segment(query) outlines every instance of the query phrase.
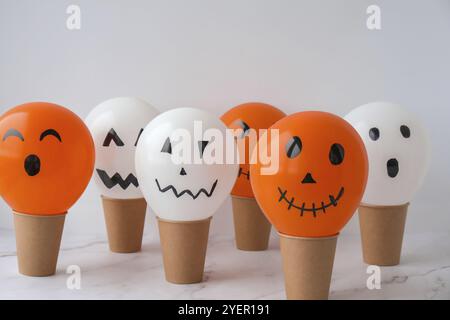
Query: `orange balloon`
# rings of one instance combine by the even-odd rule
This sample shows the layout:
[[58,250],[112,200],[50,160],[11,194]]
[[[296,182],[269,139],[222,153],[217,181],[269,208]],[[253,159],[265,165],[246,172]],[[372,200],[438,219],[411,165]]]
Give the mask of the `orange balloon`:
[[[261,174],[262,163],[251,164],[251,181],[257,202],[267,217],[279,232],[286,235],[304,237],[323,237],[337,235],[357,209],[365,189],[368,173],[368,162],[365,147],[360,137],[350,124],[343,119],[335,115],[323,112],[310,111],[293,114],[277,122],[270,129],[279,129],[279,144],[276,148],[279,152],[279,170],[273,175],[265,175]],[[264,150],[270,150],[271,144],[278,142],[269,135],[267,146],[259,145]]]
[[66,213],[81,195],[85,189],[93,172],[95,155],[93,140],[87,128],[82,120],[70,110],[55,104],[40,102],[35,102],[21,105],[11,109],[0,117],[0,194],[12,209],[21,213],[35,215],[50,215]]
[[238,146],[242,146],[240,153],[243,157],[236,182],[231,192],[231,195],[248,198],[254,198],[254,196],[250,181],[250,175],[249,160],[251,152],[250,147],[251,147],[249,135],[247,134],[246,130],[253,129],[257,131],[257,135],[259,136],[259,129],[267,129],[273,124],[287,115],[284,112],[271,105],[263,103],[245,103],[237,106],[231,109],[224,114],[221,119],[230,129],[243,129],[243,134],[240,138],[245,140],[245,144],[238,144]]

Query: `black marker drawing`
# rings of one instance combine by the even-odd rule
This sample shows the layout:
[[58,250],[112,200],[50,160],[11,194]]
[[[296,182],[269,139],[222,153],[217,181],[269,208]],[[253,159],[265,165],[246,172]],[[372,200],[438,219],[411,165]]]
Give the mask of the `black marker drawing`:
[[110,145],[111,141],[114,141],[117,146],[124,146],[124,144],[113,128],[111,128],[104,140],[103,145],[104,146],[106,147]]
[[31,154],[26,157],[24,161],[24,168],[26,172],[29,176],[33,176],[37,175],[40,171],[40,159],[37,155]]
[[397,159],[393,158],[387,161],[387,173],[389,177],[394,178],[398,175],[399,171],[399,163]]
[[104,170],[98,169],[96,169],[97,172],[100,178],[104,184],[109,190],[117,185],[118,185],[124,190],[126,190],[130,184],[134,185],[135,187],[139,187],[138,181],[136,177],[131,173],[127,176],[125,180],[123,179],[119,173],[115,173],[111,178]]
[[341,188],[337,196],[329,195],[329,203],[326,203],[322,200],[319,207],[314,202],[311,207],[306,207],[306,203],[304,201],[301,206],[294,204],[295,198],[293,197],[289,200],[286,196],[287,190],[283,191],[279,186],[278,189],[280,196],[278,202],[285,201],[288,205],[288,211],[292,208],[296,209],[300,211],[300,215],[302,218],[305,212],[312,212],[314,218],[317,216],[317,212],[321,211],[326,214],[326,209],[332,206],[335,207],[338,205],[338,202],[342,197],[344,193],[344,187]]
[[144,130],[142,127],[139,132],[136,140],[134,146],[137,146],[137,144],[139,140],[141,135]]
[[234,120],[234,124],[238,126],[243,130],[241,135],[240,137],[241,139],[245,137],[245,136],[249,134],[250,127],[247,123],[240,119],[239,119],[235,121]]
[[47,136],[53,136],[61,142],[62,142],[61,138],[59,134],[56,130],[52,129],[46,129],[40,136],[40,141],[41,141]]
[[238,177],[240,177],[242,175],[246,176],[246,179],[249,180],[250,178],[250,173],[248,170],[247,172],[245,171],[240,167],[239,166],[239,170]]
[[161,193],[164,193],[170,190],[172,190],[174,194],[177,198],[179,198],[185,194],[191,196],[194,200],[198,198],[202,193],[207,197],[211,197],[217,185],[218,181],[217,178],[215,181],[212,186],[210,191],[209,192],[202,188],[195,194],[190,190],[187,189],[180,192],[179,193],[173,185],[169,185],[163,188],[161,187],[159,182],[158,179],[155,179],[156,184],[158,188]]
[[24,137],[23,136],[18,130],[14,129],[8,129],[6,133],[4,135],[2,141],[4,141],[9,137],[17,137],[22,141],[24,141]]

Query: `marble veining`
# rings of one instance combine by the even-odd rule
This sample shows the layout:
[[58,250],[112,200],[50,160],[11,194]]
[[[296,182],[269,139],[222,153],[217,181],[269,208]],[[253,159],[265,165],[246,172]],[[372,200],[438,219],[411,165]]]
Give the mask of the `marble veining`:
[[[17,273],[14,232],[0,228],[0,299],[285,299],[284,284],[277,238],[273,236],[268,252],[243,252],[235,249],[233,239],[229,237],[210,236],[203,283],[190,285],[174,285],[165,281],[159,244],[157,235],[145,235],[142,252],[134,254],[117,254],[109,252],[106,239],[90,236],[81,237],[72,235],[64,236],[60,253],[57,274],[46,278],[30,278]],[[344,234],[339,237],[329,299],[450,299],[450,234],[428,234],[406,234],[405,239],[401,266],[381,268],[381,289],[369,290],[365,284],[370,275],[366,273],[367,266],[362,261],[359,235]],[[81,269],[81,289],[68,289],[66,282],[71,275],[65,272],[69,265],[78,265]]]

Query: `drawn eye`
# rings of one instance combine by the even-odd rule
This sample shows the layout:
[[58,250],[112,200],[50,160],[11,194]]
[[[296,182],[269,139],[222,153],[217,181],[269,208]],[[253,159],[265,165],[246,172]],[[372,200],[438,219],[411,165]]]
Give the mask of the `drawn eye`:
[[162,153],[167,153],[171,154],[172,152],[172,148],[171,143],[169,138],[167,138],[161,150]]
[[139,132],[136,140],[134,146],[137,146],[137,144],[144,129],[142,127]]
[[61,138],[59,134],[56,130],[52,129],[46,129],[40,136],[40,141],[41,141],[47,136],[53,136],[61,142],[62,142]]
[[404,138],[410,138],[411,134],[410,129],[408,126],[404,125],[403,124],[400,128],[401,133]]
[[210,141],[199,141],[198,143],[200,155],[200,157],[202,157],[205,149],[209,142]]
[[113,142],[118,146],[124,146],[124,144],[122,140],[119,137],[113,128],[111,128],[104,140],[103,145],[104,146],[106,147],[110,145],[111,141],[115,141]]
[[240,127],[243,131],[240,137],[241,139],[248,135],[249,134],[250,126],[242,120],[241,121],[240,119],[235,121],[235,124]]
[[286,147],[286,153],[289,158],[294,158],[300,154],[302,150],[302,143],[300,138],[296,136],[294,136],[287,142]]
[[334,165],[338,165],[342,163],[344,159],[345,153],[343,146],[339,144],[333,144],[330,149],[329,158],[330,162]]
[[22,141],[24,141],[24,137],[23,136],[18,130],[14,129],[9,129],[4,135],[2,139],[2,141],[4,141],[9,137],[14,137],[14,136],[18,138]]
[[375,127],[370,129],[369,134],[370,138],[374,141],[378,140],[380,136],[380,132],[378,128]]

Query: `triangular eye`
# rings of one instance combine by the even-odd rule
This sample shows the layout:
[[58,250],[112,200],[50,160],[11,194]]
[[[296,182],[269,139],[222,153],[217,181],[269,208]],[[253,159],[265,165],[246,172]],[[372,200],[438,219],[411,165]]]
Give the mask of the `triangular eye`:
[[111,128],[104,140],[103,145],[104,146],[106,147],[110,145],[111,141],[114,141],[117,146],[124,146],[124,144],[123,142],[119,137],[113,128]]
[[167,138],[161,150],[161,152],[166,153],[167,153],[171,154],[172,152],[172,148],[171,143],[169,138]]
[[210,141],[199,141],[198,143],[200,155],[200,157],[202,157],[205,149],[209,142]]
[[137,146],[137,144],[144,129],[142,127],[139,132],[136,140],[134,146]]
[[240,138],[244,138],[245,136],[249,134],[250,126],[242,120],[239,119],[234,122],[234,124],[240,127],[243,131],[240,137]]
[[302,149],[302,142],[300,138],[296,136],[295,136],[291,138],[286,145],[286,153],[289,158],[293,158],[299,155]]

